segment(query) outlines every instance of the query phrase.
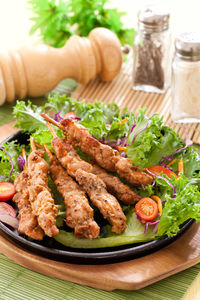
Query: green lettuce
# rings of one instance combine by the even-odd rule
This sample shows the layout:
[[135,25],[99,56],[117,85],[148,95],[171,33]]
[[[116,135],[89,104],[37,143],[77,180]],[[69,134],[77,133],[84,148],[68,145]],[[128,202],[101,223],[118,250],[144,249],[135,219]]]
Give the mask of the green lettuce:
[[[27,132],[33,136],[36,141],[41,144],[45,143],[49,145],[51,135],[47,129],[45,120],[41,117],[41,113],[50,111],[54,113],[59,113],[62,118],[67,112],[73,112],[81,118],[80,124],[84,125],[89,130],[90,134],[94,136],[98,139],[103,138],[101,137],[116,139],[124,135],[127,130],[127,124],[121,123],[122,119],[132,114],[125,111],[121,115],[118,105],[114,103],[106,104],[97,101],[94,103],[87,104],[83,101],[78,101],[65,95],[57,94],[53,96],[49,96],[48,101],[44,106],[39,107],[33,104],[29,100],[27,105],[24,101],[19,101],[18,100],[13,112],[17,122],[15,127],[20,128],[23,132]],[[58,128],[54,127],[59,137],[63,136],[61,132]]]
[[[18,100],[13,110],[13,114],[16,119],[17,123],[16,121],[15,127],[18,128],[23,132],[25,132],[32,136],[36,142],[43,145],[45,142],[51,149],[51,142],[52,136],[46,125],[46,121],[41,117],[41,113],[45,112],[46,105],[44,106],[37,106],[32,104],[30,100],[29,100],[27,104],[25,101],[20,101]],[[54,126],[53,127],[59,137],[63,137],[62,131],[58,128]]]
[[[22,148],[24,148],[28,154],[30,150],[30,147],[26,145],[20,145],[17,141],[14,141],[10,142],[1,144],[1,148],[5,149],[10,155],[12,159],[13,165],[13,172],[11,176],[11,182],[14,182],[14,180],[18,175],[20,172],[19,166],[17,160],[17,159],[21,154],[22,156]],[[6,181],[8,180],[11,168],[11,164],[10,160],[8,156],[4,151],[0,150],[0,181]]]
[[189,147],[187,148],[176,155],[174,157],[175,161],[174,162],[171,166],[172,170],[176,172],[178,169],[178,162],[181,158],[183,159],[184,169],[184,175],[188,178],[197,177],[200,171],[200,160],[199,155],[196,148],[194,147]]
[[27,132],[31,133],[35,131],[39,128],[41,129],[41,130],[46,128],[45,121],[41,116],[41,112],[42,114],[44,112],[44,108],[39,106],[33,105],[30,100],[29,100],[27,105],[25,101],[17,101],[16,105],[13,110],[13,114],[17,122],[15,126],[16,128],[20,128],[22,132]]
[[[163,125],[163,120],[157,114],[153,114],[149,119],[146,115],[146,110],[140,109],[136,120],[135,127],[128,137],[128,144],[126,153],[128,157],[132,160],[133,164],[138,166],[142,168],[158,165],[163,155],[169,156],[183,145],[183,142],[175,131],[169,127]],[[138,132],[145,128],[147,128],[140,132]]]
[[195,219],[198,223],[200,220],[200,192],[198,186],[200,182],[200,178],[188,179],[186,176],[182,175],[176,179],[172,179],[171,182],[175,188],[176,192],[176,196],[174,199],[172,196],[172,191],[170,186],[166,184],[162,192],[162,199],[166,201],[161,218],[159,224],[157,236],[162,236],[166,234],[168,236],[172,236],[176,234],[179,230],[180,225],[186,221],[191,218]]

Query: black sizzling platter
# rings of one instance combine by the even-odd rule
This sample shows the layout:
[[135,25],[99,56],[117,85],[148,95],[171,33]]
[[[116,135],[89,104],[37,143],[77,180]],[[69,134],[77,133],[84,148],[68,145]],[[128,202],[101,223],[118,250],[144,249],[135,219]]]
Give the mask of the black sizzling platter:
[[[163,237],[163,238],[144,243],[131,244],[123,246],[110,248],[92,249],[76,249],[64,246],[57,242],[52,238],[45,237],[41,242],[30,240],[24,236],[20,236],[17,231],[12,229],[8,226],[0,222],[0,228],[11,240],[15,242],[23,248],[41,256],[54,260],[62,261],[71,263],[82,264],[101,264],[114,263],[132,259],[147,255],[162,248],[176,240],[180,236],[190,227],[194,220],[190,219],[184,223],[179,231],[176,236],[170,237]],[[23,134],[19,131],[8,138],[6,141],[10,141],[17,140],[21,144],[27,142],[27,136]]]

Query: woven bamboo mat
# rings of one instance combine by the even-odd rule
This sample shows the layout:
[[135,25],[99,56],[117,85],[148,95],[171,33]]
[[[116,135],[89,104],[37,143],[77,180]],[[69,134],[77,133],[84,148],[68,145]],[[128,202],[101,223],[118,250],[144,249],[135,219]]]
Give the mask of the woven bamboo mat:
[[146,106],[148,116],[156,112],[163,116],[163,119],[166,125],[172,127],[175,131],[179,133],[182,138],[185,139],[186,135],[195,143],[200,144],[200,124],[198,125],[197,123],[185,124],[176,123],[172,121],[170,112],[171,106],[171,93],[169,89],[166,94],[149,93],[132,90],[132,52],[127,57],[126,63],[123,63],[122,69],[119,75],[111,82],[105,83],[101,82],[98,77],[86,85],[79,85],[77,89],[72,93],[72,97],[82,100],[83,98],[87,102],[93,102],[97,100],[108,103],[115,102],[122,108],[127,107],[131,112],[137,113],[139,108],[145,108]]

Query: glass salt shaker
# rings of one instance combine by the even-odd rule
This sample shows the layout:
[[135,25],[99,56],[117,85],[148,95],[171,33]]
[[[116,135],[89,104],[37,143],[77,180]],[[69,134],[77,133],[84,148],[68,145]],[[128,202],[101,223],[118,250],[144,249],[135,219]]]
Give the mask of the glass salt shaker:
[[173,121],[178,122],[187,123],[196,122],[200,123],[200,33],[194,32],[190,33],[183,33],[178,36],[175,41],[175,53],[172,65],[172,108],[171,113]]
[[165,7],[158,5],[149,5],[140,10],[138,14],[138,30],[135,38],[133,47],[134,53],[133,76],[133,89],[147,92],[151,92],[164,93],[167,89],[169,85],[171,77],[171,65],[170,67],[171,59],[171,35],[169,29],[169,19],[170,15],[168,11]]

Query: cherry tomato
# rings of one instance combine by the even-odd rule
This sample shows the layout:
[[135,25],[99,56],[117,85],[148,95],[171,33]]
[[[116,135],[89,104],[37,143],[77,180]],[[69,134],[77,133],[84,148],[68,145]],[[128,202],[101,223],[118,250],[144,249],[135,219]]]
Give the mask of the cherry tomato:
[[162,174],[160,173],[163,172],[163,174],[167,175],[171,180],[172,178],[172,174],[176,179],[177,177],[177,175],[172,171],[162,166],[153,166],[146,169],[153,173],[157,175],[158,175]]
[[13,197],[15,193],[15,188],[13,184],[9,182],[0,182],[0,201],[7,201],[11,199]]
[[5,202],[0,202],[0,214],[7,214],[13,217],[16,217],[16,212],[12,206]]
[[157,216],[158,212],[158,206],[156,202],[153,199],[146,197],[138,201],[136,205],[135,206],[136,214],[142,219],[146,221],[148,221],[152,220]]

